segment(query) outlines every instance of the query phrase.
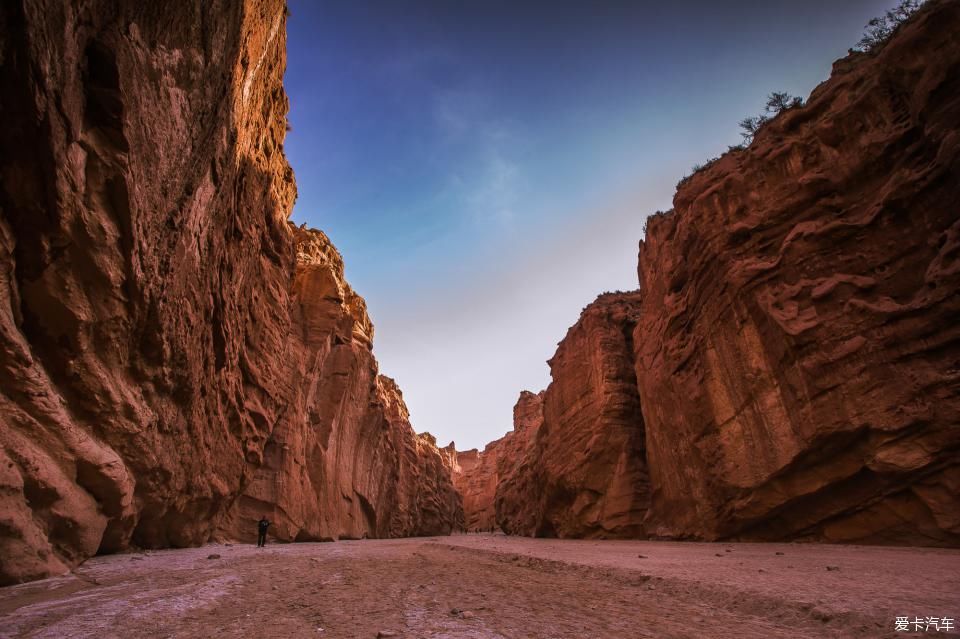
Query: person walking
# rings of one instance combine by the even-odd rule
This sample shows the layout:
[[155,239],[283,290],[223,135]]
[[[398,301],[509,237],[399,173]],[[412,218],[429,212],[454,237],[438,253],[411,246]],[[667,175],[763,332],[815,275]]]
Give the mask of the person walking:
[[264,514],[258,523],[258,540],[257,547],[264,547],[266,544],[266,539],[267,531],[271,523]]

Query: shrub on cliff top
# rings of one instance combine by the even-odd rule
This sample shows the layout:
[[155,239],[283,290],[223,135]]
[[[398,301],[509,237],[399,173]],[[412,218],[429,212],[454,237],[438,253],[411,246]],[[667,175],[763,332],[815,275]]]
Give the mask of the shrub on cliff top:
[[803,99],[797,96],[793,96],[786,92],[772,92],[768,97],[765,108],[768,113],[778,114],[786,110],[803,104]]
[[802,106],[804,102],[802,98],[783,92],[776,91],[769,94],[762,114],[745,118],[739,124],[745,145],[749,146],[757,132],[769,121],[785,111],[793,108]]
[[863,36],[858,42],[855,49],[864,52],[871,52],[875,50],[887,41],[900,25],[907,21],[922,4],[922,0],[902,0],[896,8],[886,11],[884,15],[871,19],[865,27],[865,32]]
[[[860,52],[872,52],[889,39],[899,26],[908,20],[926,0],[901,0],[897,7],[888,11],[882,16],[874,18],[867,23],[865,34],[855,46]],[[738,123],[743,139],[743,144],[728,147],[728,153],[749,147],[758,131],[771,120],[789,109],[803,106],[804,102],[802,98],[785,92],[775,91],[768,95],[764,110],[760,115],[746,117]],[[691,173],[681,178],[676,185],[677,190],[695,174],[709,166],[720,158],[713,158],[704,164],[697,164],[693,166]]]

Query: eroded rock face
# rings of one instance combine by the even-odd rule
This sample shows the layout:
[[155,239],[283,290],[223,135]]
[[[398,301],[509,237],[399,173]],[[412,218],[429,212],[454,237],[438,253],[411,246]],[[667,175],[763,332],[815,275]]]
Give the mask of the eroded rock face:
[[[284,538],[394,534],[441,530],[457,518],[437,454],[399,420],[369,348],[372,330],[361,300],[344,284],[335,249],[321,236],[294,232],[286,222],[296,193],[292,173],[282,152],[287,104],[281,83],[285,61],[285,6],[281,0],[171,4],[13,0],[0,8],[0,117],[0,449],[0,584],[61,572],[95,553],[120,550],[132,543],[145,547],[202,544],[218,529],[239,534],[249,513],[267,511]],[[297,473],[314,473],[308,486],[290,486]],[[273,486],[261,468],[283,468]],[[426,495],[396,482],[414,481]]]
[[644,300],[634,338],[654,498],[647,520],[650,532],[673,536],[960,545],[960,294],[960,40],[960,4],[932,2],[874,56],[859,55],[837,62],[832,78],[814,91],[805,107],[789,111],[764,127],[749,150],[728,154],[679,188],[672,213],[651,219],[640,250],[639,271]]
[[464,513],[464,527],[469,532],[476,532],[482,530],[489,530],[494,521],[493,502],[496,486],[495,459],[497,442],[490,442],[483,452],[484,465],[481,469],[481,453],[476,449],[456,452],[456,466],[451,469],[454,486],[462,498]]
[[413,535],[448,534],[462,523],[460,500],[449,479],[450,473],[432,435],[414,433],[399,386],[390,378],[379,374],[372,350],[374,330],[363,301],[344,279],[342,257],[321,231],[292,227],[297,259],[290,309],[292,327],[284,356],[283,382],[289,387],[289,403],[277,421],[264,448],[263,460],[220,526],[220,535],[235,538],[250,536],[262,514],[275,521],[271,532],[284,541],[303,541]]
[[453,470],[453,481],[458,492],[462,495],[465,520],[465,529],[469,532],[489,532],[501,528],[497,515],[497,490],[511,481],[519,466],[532,458],[528,454],[528,449],[538,428],[542,423],[542,393],[536,394],[523,390],[514,409],[514,429],[501,438],[490,443],[481,452],[476,449],[457,452],[457,463]]
[[599,538],[638,537],[650,498],[644,448],[644,428],[634,370],[633,332],[642,299],[638,293],[603,294],[584,310],[579,321],[568,332],[550,362],[552,382],[541,395],[542,408],[532,401],[515,409],[515,422],[519,425],[542,422],[530,435],[530,443],[501,455],[503,459],[513,460],[511,472],[505,472],[496,493],[497,520],[505,531],[524,535]]
[[[621,317],[587,310],[550,361],[553,380],[544,397],[543,423],[512,477],[500,479],[496,496],[497,518],[506,531],[529,535],[596,536],[612,534],[708,539],[785,540],[960,546],[960,176],[960,3],[931,1],[875,54],[855,54],[835,64],[833,77],[814,91],[805,107],[791,109],[762,128],[750,148],[729,153],[680,185],[671,212],[650,218],[639,256],[641,294],[632,297]],[[635,377],[623,371],[632,348]]]
[[459,469],[453,475],[454,486],[462,497],[465,518],[464,525],[466,530],[472,532],[490,531],[494,528],[496,520],[494,506],[494,498],[499,479],[497,471],[498,456],[501,440],[496,440],[485,447],[484,451],[480,452],[476,449],[457,453]]

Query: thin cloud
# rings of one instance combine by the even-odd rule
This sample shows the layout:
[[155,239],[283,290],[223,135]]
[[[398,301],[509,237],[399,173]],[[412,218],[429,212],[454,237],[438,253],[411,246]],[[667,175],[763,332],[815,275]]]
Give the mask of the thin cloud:
[[539,391],[551,381],[546,361],[554,354],[556,346],[577,319],[582,308],[603,291],[636,288],[636,249],[646,215],[668,204],[672,189],[647,179],[638,188],[576,212],[557,212],[557,218],[574,221],[529,236],[521,245],[470,278],[406,303],[403,309],[385,309],[385,320],[378,324],[378,340],[375,348],[384,370],[401,384],[417,430],[430,430],[444,442],[453,438],[460,449],[482,446],[512,429],[512,408],[521,390]]
[[482,89],[479,80],[456,88],[437,91],[433,99],[433,122],[439,138],[447,146],[457,146],[462,159],[457,165],[450,167],[443,191],[444,195],[453,195],[460,214],[467,215],[473,223],[507,225],[513,221],[520,188],[524,183],[522,165],[513,157],[521,137],[515,128],[497,114],[487,92]]

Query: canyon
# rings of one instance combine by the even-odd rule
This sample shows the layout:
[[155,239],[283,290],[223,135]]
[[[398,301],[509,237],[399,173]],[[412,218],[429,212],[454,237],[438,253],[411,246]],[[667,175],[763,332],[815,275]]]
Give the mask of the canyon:
[[[323,232],[289,223],[297,186],[283,150],[288,104],[283,88],[287,10],[283,0],[215,1],[203,5],[15,0],[0,8],[0,176],[0,586],[61,574],[98,554],[252,540],[255,520],[267,515],[276,540],[305,542],[434,535],[493,529],[530,537],[825,542],[956,547],[960,545],[960,53],[960,4],[931,0],[881,47],[841,59],[804,105],[791,107],[763,126],[748,146],[732,149],[679,183],[672,211],[651,215],[638,254],[638,291],[604,293],[584,309],[549,362],[552,381],[544,391],[519,394],[512,431],[480,451],[438,446],[432,434],[415,432],[398,383],[379,372],[367,303],[347,284],[342,256]],[[437,566],[455,566],[454,554],[437,553]],[[386,545],[391,562],[408,550]]]
[[295,541],[449,533],[462,525],[462,510],[444,458],[432,437],[414,433],[398,385],[380,373],[372,349],[374,331],[363,300],[345,283],[342,258],[324,234],[288,223],[297,190],[283,150],[288,105],[282,82],[286,55],[286,5],[280,0],[172,4],[45,1],[4,3],[0,16],[1,34],[0,249],[0,585],[63,573],[91,556],[129,549],[196,546],[212,539],[253,539],[254,521],[267,514],[276,539]]
[[639,247],[637,292],[603,294],[585,310],[550,360],[552,381],[542,396],[542,418],[532,432],[525,421],[481,452],[459,453],[471,461],[455,480],[464,497],[466,522],[490,522],[510,534],[559,537],[782,541],[786,540],[960,547],[960,165],[960,4],[930,1],[871,53],[851,52],[802,105],[789,108],[763,126],[746,148],[734,148],[680,182],[671,211],[651,216]]

